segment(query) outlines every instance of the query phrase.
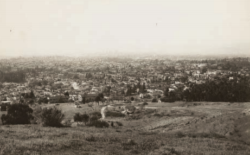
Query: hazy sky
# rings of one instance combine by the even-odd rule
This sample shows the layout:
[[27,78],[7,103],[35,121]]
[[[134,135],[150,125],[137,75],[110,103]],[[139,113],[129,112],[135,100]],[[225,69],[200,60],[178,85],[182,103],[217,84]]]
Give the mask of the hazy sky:
[[146,52],[176,54],[200,54],[205,52],[209,54],[219,54],[227,52],[234,53],[250,53],[250,0],[0,0],[0,56],[9,55],[15,55],[19,56],[25,54],[43,55],[52,54],[70,54],[75,55],[88,52],[104,53],[109,51],[114,52],[141,53]]

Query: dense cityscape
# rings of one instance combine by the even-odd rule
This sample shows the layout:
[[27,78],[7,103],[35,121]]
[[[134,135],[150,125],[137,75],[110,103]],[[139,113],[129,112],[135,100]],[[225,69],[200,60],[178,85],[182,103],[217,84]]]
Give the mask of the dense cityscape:
[[250,70],[250,58],[200,59],[192,60],[178,59],[174,60],[166,58],[156,58],[144,57],[132,58],[106,57],[84,58],[62,57],[52,57],[36,57],[4,59],[0,60],[1,66],[1,101],[8,101],[18,103],[46,103],[77,102],[81,103],[96,102],[105,102],[117,100],[124,101],[133,101],[141,100],[157,102],[190,101],[216,101],[239,102],[245,102],[250,100],[249,78]]

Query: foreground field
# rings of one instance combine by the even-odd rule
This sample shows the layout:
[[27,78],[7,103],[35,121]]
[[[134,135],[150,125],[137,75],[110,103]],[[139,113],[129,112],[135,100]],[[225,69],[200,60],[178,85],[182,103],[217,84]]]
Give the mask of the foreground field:
[[[57,128],[42,127],[39,125],[26,125],[0,126],[0,154],[66,154],[70,155],[75,154],[98,154],[105,155],[142,154],[158,155],[160,154],[171,155],[177,154],[184,155],[237,155],[250,155],[250,103],[207,103],[209,102],[189,103],[178,102],[176,103],[150,103],[146,109],[157,109],[155,110],[145,110],[145,112],[136,114],[133,119],[121,118],[107,118],[107,120],[118,120],[124,125],[106,128],[100,128],[88,127],[82,124],[78,125],[72,121],[72,117],[76,112],[87,113],[100,109],[99,105],[92,108],[82,104],[82,108],[76,108],[71,104],[62,104],[56,107],[63,111],[66,116],[65,120],[70,120],[73,127]],[[53,105],[43,105],[46,106],[55,106]]]

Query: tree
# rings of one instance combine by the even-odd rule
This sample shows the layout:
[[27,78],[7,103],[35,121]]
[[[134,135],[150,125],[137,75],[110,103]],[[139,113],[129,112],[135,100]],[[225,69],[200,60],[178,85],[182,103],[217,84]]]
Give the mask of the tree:
[[29,97],[31,98],[35,98],[34,92],[32,91],[31,90]]
[[81,122],[82,120],[81,114],[80,113],[76,113],[74,116],[74,121],[77,122]]
[[69,94],[67,90],[64,94],[66,97],[69,97]]
[[127,96],[131,95],[131,87],[128,87],[127,90],[126,94]]
[[98,95],[100,98],[101,99],[105,98],[104,97],[103,93],[99,93]]
[[82,120],[85,124],[86,126],[86,124],[89,120],[89,115],[85,114],[82,114],[81,117]]
[[73,78],[76,79],[80,79],[78,75],[76,73]]
[[157,100],[158,99],[154,98],[153,97],[152,102],[157,102]]
[[170,94],[170,98],[174,100],[176,97],[176,93],[173,91],[171,91]]
[[164,95],[167,96],[169,95],[169,87],[167,87],[164,92]]
[[30,122],[34,117],[32,115],[33,111],[28,105],[24,104],[11,104],[13,105],[9,105],[7,113],[7,115],[2,115],[1,119],[3,124],[30,124]]
[[183,76],[180,78],[181,82],[185,83],[186,81],[187,83],[188,77],[189,76]]
[[41,119],[43,123],[43,126],[61,127],[62,126],[61,121],[63,120],[64,116],[64,115],[61,110],[59,110],[55,108],[47,109],[49,108],[44,108],[41,115]]
[[146,91],[146,87],[145,83],[143,83],[141,93],[147,92]]
[[31,97],[30,96],[28,93],[25,93],[24,95],[24,99],[25,97],[26,99]]
[[98,96],[96,96],[95,100],[99,105],[99,103],[101,100],[99,94]]
[[[85,124],[86,126],[86,124],[89,120],[89,115],[85,114],[76,113],[74,116],[74,121],[77,122],[84,122]],[[97,117],[97,116],[96,115],[96,117]]]
[[203,74],[207,72],[207,68],[205,66],[203,69],[202,67],[201,73]]

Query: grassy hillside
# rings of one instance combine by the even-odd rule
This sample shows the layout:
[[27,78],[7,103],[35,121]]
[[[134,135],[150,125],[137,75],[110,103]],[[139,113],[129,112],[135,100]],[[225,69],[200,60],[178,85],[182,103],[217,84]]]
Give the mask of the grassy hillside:
[[[0,125],[0,154],[61,154],[69,155],[76,154],[86,154],[93,155],[98,154],[103,155],[144,154],[157,155],[161,154],[170,155],[191,155],[189,154],[198,155],[250,155],[250,135],[249,131],[250,127],[250,114],[242,112],[250,107],[249,103],[191,103],[176,102],[178,103],[150,103],[148,107],[158,108],[155,110],[147,110],[140,112],[129,118],[107,118],[107,120],[118,120],[124,125],[106,128],[102,128],[88,127],[82,124],[72,127],[57,128],[43,127],[39,125]],[[94,110],[98,110],[101,108],[97,106],[93,109],[84,104],[81,108],[76,108],[72,105],[68,104],[62,104],[56,107],[62,110],[66,116],[66,119],[72,119],[75,112],[88,113]],[[43,105],[46,106],[55,106],[53,105]]]

